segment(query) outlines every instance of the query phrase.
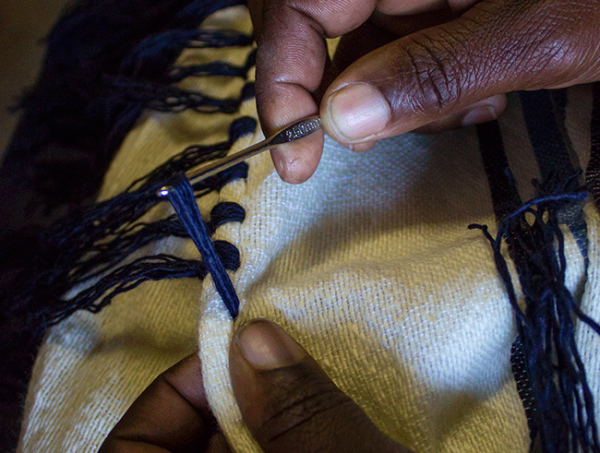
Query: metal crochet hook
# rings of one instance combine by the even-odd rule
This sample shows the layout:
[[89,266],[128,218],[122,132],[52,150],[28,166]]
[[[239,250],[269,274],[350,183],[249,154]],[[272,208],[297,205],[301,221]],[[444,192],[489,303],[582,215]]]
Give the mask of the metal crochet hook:
[[[185,177],[193,184],[212,176],[264,151],[268,150],[278,145],[295,141],[308,136],[322,127],[321,119],[317,116],[311,116],[298,121],[284,128],[270,137],[254,145],[195,170],[186,173]],[[164,186],[157,191],[157,195],[162,198],[168,197],[172,187],[168,186]]]

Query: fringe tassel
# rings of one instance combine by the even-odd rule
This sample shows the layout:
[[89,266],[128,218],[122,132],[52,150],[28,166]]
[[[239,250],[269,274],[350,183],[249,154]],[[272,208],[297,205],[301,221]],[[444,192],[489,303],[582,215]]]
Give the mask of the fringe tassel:
[[[210,30],[197,31],[198,26],[209,14],[226,7],[245,4],[244,0],[138,0],[104,1],[81,0],[66,12],[47,38],[47,55],[42,73],[35,87],[22,98],[19,109],[24,111],[23,116],[0,170],[0,221],[2,232],[30,225],[49,226],[73,206],[92,201],[102,181],[102,177],[114,154],[145,108],[154,108],[164,111],[177,110],[177,105],[204,111],[233,111],[241,99],[220,103],[205,93],[190,93],[166,86],[194,71],[174,66],[175,60],[184,48],[240,46],[251,42],[251,37],[234,31]],[[251,49],[246,66],[236,71],[221,64],[203,72],[215,75],[218,70],[227,70],[224,76],[245,74],[254,57]],[[253,88],[249,86],[241,96],[242,101],[252,94]],[[171,94],[177,99],[174,106],[169,104]]]
[[[0,295],[7,303],[8,310],[2,314],[15,325],[21,323],[21,329],[42,328],[57,323],[81,308],[96,313],[110,303],[115,296],[131,289],[146,281],[173,278],[204,277],[208,273],[205,264],[194,260],[185,260],[166,255],[144,257],[114,269],[133,253],[149,243],[168,236],[189,237],[182,225],[175,215],[153,223],[145,223],[138,220],[163,199],[156,196],[157,189],[166,184],[172,177],[204,162],[224,156],[238,138],[255,130],[257,122],[250,118],[240,118],[231,124],[228,141],[208,146],[192,146],[134,183],[122,194],[84,209],[60,221],[41,235],[40,244],[42,251],[35,256],[32,268],[18,277],[10,288],[3,289]],[[196,198],[219,189],[229,182],[247,176],[247,164],[242,163],[198,184],[194,188]],[[234,203],[220,203],[213,208],[210,221],[206,223],[208,234],[213,234],[217,227],[227,222],[243,221],[245,213],[242,207]],[[223,241],[217,241],[214,246],[226,269],[236,270],[239,265],[239,253],[235,247]],[[96,283],[69,299],[64,297],[72,288],[97,277]]]
[[[544,453],[571,452],[600,452],[597,426],[595,418],[593,397],[586,379],[586,373],[575,343],[575,319],[579,319],[600,335],[600,325],[583,313],[565,285],[566,258],[564,248],[564,237],[560,227],[560,212],[574,203],[582,203],[588,194],[577,190],[570,193],[563,192],[573,178],[557,190],[546,190],[544,195],[527,203],[503,220],[495,238],[490,235],[486,226],[472,224],[468,227],[481,229],[492,246],[496,265],[507,290],[509,300],[515,312],[518,336],[517,342],[522,352],[517,372],[524,380],[527,394],[523,400],[529,407],[528,413],[532,438],[532,450],[538,443]],[[508,243],[517,267],[524,299],[524,309],[519,305],[510,273],[501,249],[504,241]],[[543,192],[547,185],[539,185],[538,190]]]
[[[0,354],[4,359],[0,381],[5,403],[0,407],[0,450],[16,449],[22,406],[18,396],[24,394],[35,354],[47,326],[56,323],[82,308],[97,313],[117,295],[147,281],[168,278],[202,278],[208,273],[204,263],[165,255],[146,257],[123,264],[128,257],[143,246],[166,236],[188,236],[175,216],[148,225],[140,218],[160,200],[154,198],[154,186],[162,185],[175,174],[206,161],[223,156],[238,137],[256,129],[253,119],[239,119],[231,125],[229,141],[207,147],[191,147],[130,187],[124,194],[102,203],[92,204],[109,163],[145,108],[174,112],[189,108],[204,112],[236,112],[241,102],[253,95],[254,87],[248,82],[239,95],[223,100],[201,92],[189,92],[172,86],[187,77],[223,76],[244,78],[255,60],[255,49],[249,48],[247,61],[239,67],[221,61],[182,68],[174,63],[184,48],[214,48],[251,45],[252,37],[238,32],[208,29],[197,30],[204,19],[217,10],[246,3],[242,0],[79,0],[63,16],[48,37],[45,65],[35,87],[21,99],[22,118],[0,168]],[[213,210],[207,226],[209,235],[223,222],[243,221],[244,209],[234,204],[218,204]],[[201,196],[247,174],[244,163],[195,187],[195,196]],[[213,245],[227,270],[239,267],[239,253],[233,245],[218,241]],[[69,290],[93,278],[92,286],[67,299]]]
[[165,112],[179,112],[189,109],[203,113],[214,113],[218,112],[229,113],[234,113],[238,111],[241,103],[246,100],[254,97],[254,83],[248,83],[238,98],[219,99],[197,92],[192,92],[177,87],[147,82],[132,81],[124,78],[113,78],[107,82],[108,88],[115,92],[111,96],[126,101],[130,104],[136,104],[143,108]]
[[[226,271],[226,267],[222,261],[222,257],[217,251],[215,246],[210,239],[209,233],[205,225],[195,200],[193,188],[185,177],[181,176],[171,190],[168,197],[180,220],[199,251],[205,264],[213,278],[217,291],[233,319],[237,318],[240,303],[234,287]],[[239,267],[239,254],[237,263]]]

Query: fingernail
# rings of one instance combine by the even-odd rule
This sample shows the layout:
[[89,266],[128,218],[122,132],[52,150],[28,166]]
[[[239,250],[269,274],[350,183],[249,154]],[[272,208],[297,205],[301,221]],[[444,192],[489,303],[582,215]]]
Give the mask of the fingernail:
[[328,103],[328,112],[330,123],[340,137],[348,141],[358,141],[377,133],[384,129],[391,117],[391,110],[388,103],[379,90],[369,84],[354,84],[343,88],[332,95]]
[[264,320],[253,322],[246,326],[236,333],[235,341],[243,355],[252,367],[264,370],[274,369],[292,365],[300,361],[306,354],[302,348],[280,327],[275,324]]
[[484,106],[480,106],[466,113],[461,122],[462,126],[467,126],[479,124],[491,121],[497,119],[497,115],[495,110],[493,106],[488,105]]

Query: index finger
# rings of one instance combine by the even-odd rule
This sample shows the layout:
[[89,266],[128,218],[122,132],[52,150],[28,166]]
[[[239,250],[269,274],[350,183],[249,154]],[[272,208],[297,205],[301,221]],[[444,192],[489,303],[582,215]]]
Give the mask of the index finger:
[[[256,90],[258,113],[265,135],[269,135],[295,121],[319,113],[319,107],[311,95],[321,86],[327,55],[325,38],[335,38],[354,30],[367,21],[376,8],[392,14],[410,14],[424,10],[437,9],[449,0],[250,0],[249,5],[255,26],[258,43]],[[294,183],[303,182],[313,174],[317,167],[323,149],[323,134],[318,133],[296,145],[282,146],[272,152],[274,164],[283,180]],[[462,2],[475,0],[451,0],[452,4]]]
[[[253,15],[260,18],[254,22],[259,23],[256,88],[258,113],[266,136],[297,120],[318,113],[320,109],[311,95],[320,87],[327,56],[324,38],[339,36],[355,28],[368,19],[375,6],[375,0],[266,0]],[[323,134],[320,132],[302,141],[302,147],[296,146],[280,147],[272,153],[275,165],[281,177],[286,181],[297,183],[306,180],[316,169],[323,147]]]

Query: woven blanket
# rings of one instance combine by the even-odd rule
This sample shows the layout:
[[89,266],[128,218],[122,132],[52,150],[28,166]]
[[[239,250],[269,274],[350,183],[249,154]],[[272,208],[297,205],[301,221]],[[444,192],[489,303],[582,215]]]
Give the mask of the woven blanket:
[[[467,229],[470,224],[488,225],[493,236],[497,226],[497,196],[482,148],[501,142],[521,200],[537,197],[532,179],[544,179],[553,163],[540,158],[527,95],[513,94],[494,135],[472,127],[435,136],[408,134],[382,141],[366,154],[354,154],[327,138],[323,158],[315,175],[303,185],[291,186],[278,179],[267,153],[250,159],[247,178],[233,181],[198,199],[205,219],[218,202],[236,202],[247,211],[244,222],[219,225],[212,238],[232,243],[240,252],[240,267],[230,274],[241,301],[240,317],[233,324],[210,278],[151,281],[118,296],[99,314],[79,311],[49,330],[38,355],[28,393],[19,452],[95,452],[130,404],[159,373],[198,348],[210,405],[235,452],[260,452],[243,423],[230,386],[227,356],[229,342],[236,326],[256,317],[280,323],[312,355],[343,391],[353,398],[385,433],[418,453],[528,452],[530,441],[526,415],[511,368],[511,348],[516,338],[515,318],[488,239],[477,229]],[[189,110],[176,113],[147,111],[129,132],[105,177],[99,198],[106,201],[189,145],[226,140],[229,126],[235,119],[257,116],[253,98],[245,99],[234,112],[213,114]],[[566,285],[587,315],[599,320],[600,268],[600,219],[593,200],[588,200],[573,217],[565,216]],[[587,168],[590,158],[591,86],[579,86],[564,91],[563,128],[567,160],[574,170]],[[578,325],[576,337],[594,395],[600,395],[600,338],[584,325]],[[217,98],[236,97],[253,77],[251,70],[246,78],[192,77],[180,82],[185,89],[212,93]],[[253,48],[240,46],[232,49],[187,49],[178,58],[179,67],[221,60],[242,66]],[[137,250],[128,260],[158,252],[194,259],[198,252],[188,238],[166,237]],[[244,6],[216,11],[201,26],[252,32]],[[234,152],[263,139],[260,131],[237,138],[229,152]],[[155,222],[173,213],[166,202],[145,214],[144,222]],[[507,250],[502,251],[516,280],[517,273]],[[94,282],[87,282],[70,290],[75,295]]]

